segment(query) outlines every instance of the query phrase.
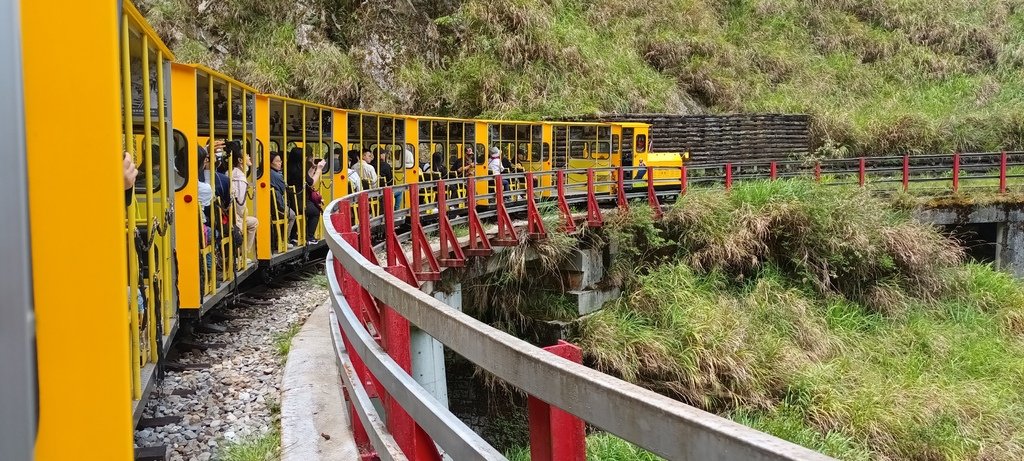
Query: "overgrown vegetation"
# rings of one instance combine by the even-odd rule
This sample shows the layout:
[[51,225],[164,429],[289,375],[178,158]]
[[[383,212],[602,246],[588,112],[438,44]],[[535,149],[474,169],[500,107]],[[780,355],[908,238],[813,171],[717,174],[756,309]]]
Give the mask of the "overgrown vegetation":
[[585,322],[579,340],[589,362],[600,369],[668,395],[842,459],[1009,460],[1024,458],[1024,418],[1018,410],[1024,403],[1019,391],[1024,381],[1024,287],[1008,275],[985,266],[960,263],[962,250],[930,228],[911,222],[906,215],[855,189],[820,187],[797,181],[738,184],[729,195],[715,190],[693,192],[667,211],[665,220],[657,224],[645,217],[651,213],[633,206],[632,216],[611,221],[609,240],[634,244],[623,247],[636,264],[618,268],[629,294]]
[[[604,433],[598,433],[586,437],[586,460],[591,461],[662,461],[662,458],[648,452],[610,434]],[[530,454],[528,446],[508,452],[505,456],[511,461],[530,461]]]
[[545,239],[533,239],[522,229],[517,235],[520,243],[500,250],[486,263],[494,269],[463,288],[468,301],[465,305],[469,314],[515,335],[537,341],[536,321],[575,319],[577,307],[560,295],[560,283],[559,266],[577,245],[577,236],[560,231],[557,226],[558,215],[548,206],[541,211],[542,220],[548,232]]
[[274,346],[277,354],[282,360],[286,359],[290,350],[292,339],[300,332],[302,325],[299,323],[293,323],[285,330],[274,334],[273,338]]
[[275,461],[280,459],[280,435],[277,429],[276,429],[261,435],[252,437],[231,443],[225,447],[220,455],[217,459],[221,461]]
[[1024,8],[1019,0],[913,0],[897,2],[874,0],[648,0],[416,0],[409,2],[349,2],[338,0],[228,0],[210,3],[191,0],[139,0],[149,19],[182,60],[210,64],[264,90],[348,107],[459,116],[533,117],[626,112],[790,112],[811,114],[815,144],[824,156],[901,152],[941,152],[1024,147],[1024,85],[1019,70],[1024,62]]

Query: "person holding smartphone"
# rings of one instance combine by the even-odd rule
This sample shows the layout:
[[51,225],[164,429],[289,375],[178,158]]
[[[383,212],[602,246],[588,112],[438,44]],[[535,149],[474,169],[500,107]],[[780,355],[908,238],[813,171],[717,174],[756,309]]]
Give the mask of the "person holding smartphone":
[[318,243],[315,235],[323,209],[323,201],[322,196],[318,190],[317,190],[323,170],[326,165],[326,160],[322,159],[310,159],[307,170],[306,181],[306,205],[305,209],[306,223],[306,238],[307,244],[313,244]]

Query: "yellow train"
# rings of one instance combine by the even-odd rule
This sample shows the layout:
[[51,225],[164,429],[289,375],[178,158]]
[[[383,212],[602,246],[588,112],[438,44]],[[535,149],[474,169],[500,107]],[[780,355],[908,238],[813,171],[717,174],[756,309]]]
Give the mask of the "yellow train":
[[[383,181],[365,185],[350,160],[365,156],[392,185],[426,182],[446,175],[486,176],[489,151],[526,171],[629,165],[679,165],[681,155],[650,153],[650,126],[642,123],[538,122],[447,118],[350,110],[268,94],[205,66],[178,62],[131,2],[55,2],[2,0],[0,96],[10,112],[0,122],[12,161],[3,172],[4,233],[5,294],[19,309],[5,309],[0,334],[5,367],[0,387],[5,404],[0,406],[4,459],[64,460],[73,459],[132,460],[133,429],[171,341],[183,322],[197,318],[235,292],[240,282],[258,273],[269,274],[322,248],[319,206],[358,187],[377,187]],[[125,170],[125,154],[138,166],[134,182]],[[404,193],[399,198],[403,205],[430,198]],[[569,175],[569,185],[578,187],[586,178]],[[480,193],[486,193],[487,181],[479,181]]]

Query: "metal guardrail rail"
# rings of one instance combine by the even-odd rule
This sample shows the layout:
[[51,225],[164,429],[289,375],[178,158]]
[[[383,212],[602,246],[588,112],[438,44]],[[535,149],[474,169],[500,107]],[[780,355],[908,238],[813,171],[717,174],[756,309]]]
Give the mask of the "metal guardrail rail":
[[[528,223],[537,218],[536,199],[556,199],[568,227],[574,225],[568,204],[585,202],[589,211],[586,225],[600,226],[599,202],[615,201],[621,207],[631,198],[644,198],[660,212],[659,202],[667,196],[678,196],[697,183],[730,185],[737,180],[804,176],[816,178],[831,177],[834,183],[843,183],[843,176],[855,176],[862,187],[871,180],[902,182],[905,191],[911,182],[940,182],[956,192],[962,171],[974,172],[970,178],[999,179],[999,192],[1006,192],[1009,167],[1024,166],[1024,154],[995,153],[915,160],[905,157],[841,160],[815,163],[771,162],[767,165],[699,165],[670,168],[602,168],[453,179],[359,192],[333,201],[325,210],[323,221],[330,251],[325,262],[333,302],[332,323],[337,355],[356,434],[381,460],[438,459],[434,444],[455,460],[505,459],[409,376],[408,327],[411,323],[468,360],[527,393],[641,447],[671,460],[827,460],[831,458],[562,358],[476,320],[419,290],[415,274],[435,262],[415,257],[425,244],[420,216],[436,216],[442,241],[451,231],[448,213],[438,211],[461,207],[469,216],[450,221],[466,221],[482,233],[479,217],[496,216],[500,226],[510,212],[527,211]],[[408,193],[414,203],[395,211],[394,192]],[[401,217],[408,217],[413,231],[398,236],[394,223]],[[415,263],[407,262],[400,241],[412,240]],[[487,201],[496,210],[479,214],[473,204]],[[473,191],[480,181],[489,182],[489,193],[477,196]],[[375,252],[386,248],[389,259],[384,266],[378,264]],[[385,414],[379,413],[371,400],[377,396],[384,402]],[[419,203],[422,192],[437,196],[433,203]],[[384,210],[381,216],[369,215],[373,202]],[[678,179],[666,180],[665,170],[675,170]],[[373,244],[373,233],[384,235],[384,243]],[[517,190],[502,190],[508,184],[524,185]],[[454,251],[457,259],[462,253],[449,247],[442,258]],[[566,181],[566,177],[586,178],[586,182]],[[586,189],[586,193],[569,194],[569,189]],[[691,179],[693,171],[704,172]]]

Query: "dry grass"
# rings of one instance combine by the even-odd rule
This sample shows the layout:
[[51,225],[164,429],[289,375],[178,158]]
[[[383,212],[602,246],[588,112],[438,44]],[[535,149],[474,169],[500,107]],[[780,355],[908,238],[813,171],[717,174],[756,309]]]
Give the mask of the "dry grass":
[[[680,259],[630,260],[639,268],[626,279],[628,295],[583,323],[578,340],[590,363],[599,369],[841,459],[974,460],[1016,460],[1024,456],[1024,399],[1018,391],[1024,383],[1024,284],[987,266],[961,265],[961,251],[930,228],[911,223],[908,216],[870,198],[804,184],[784,182],[736,186],[730,194],[689,195],[663,224],[609,226],[609,241],[639,242],[635,234],[657,235],[660,251],[672,250]],[[626,254],[633,258],[651,249],[631,249]]]

